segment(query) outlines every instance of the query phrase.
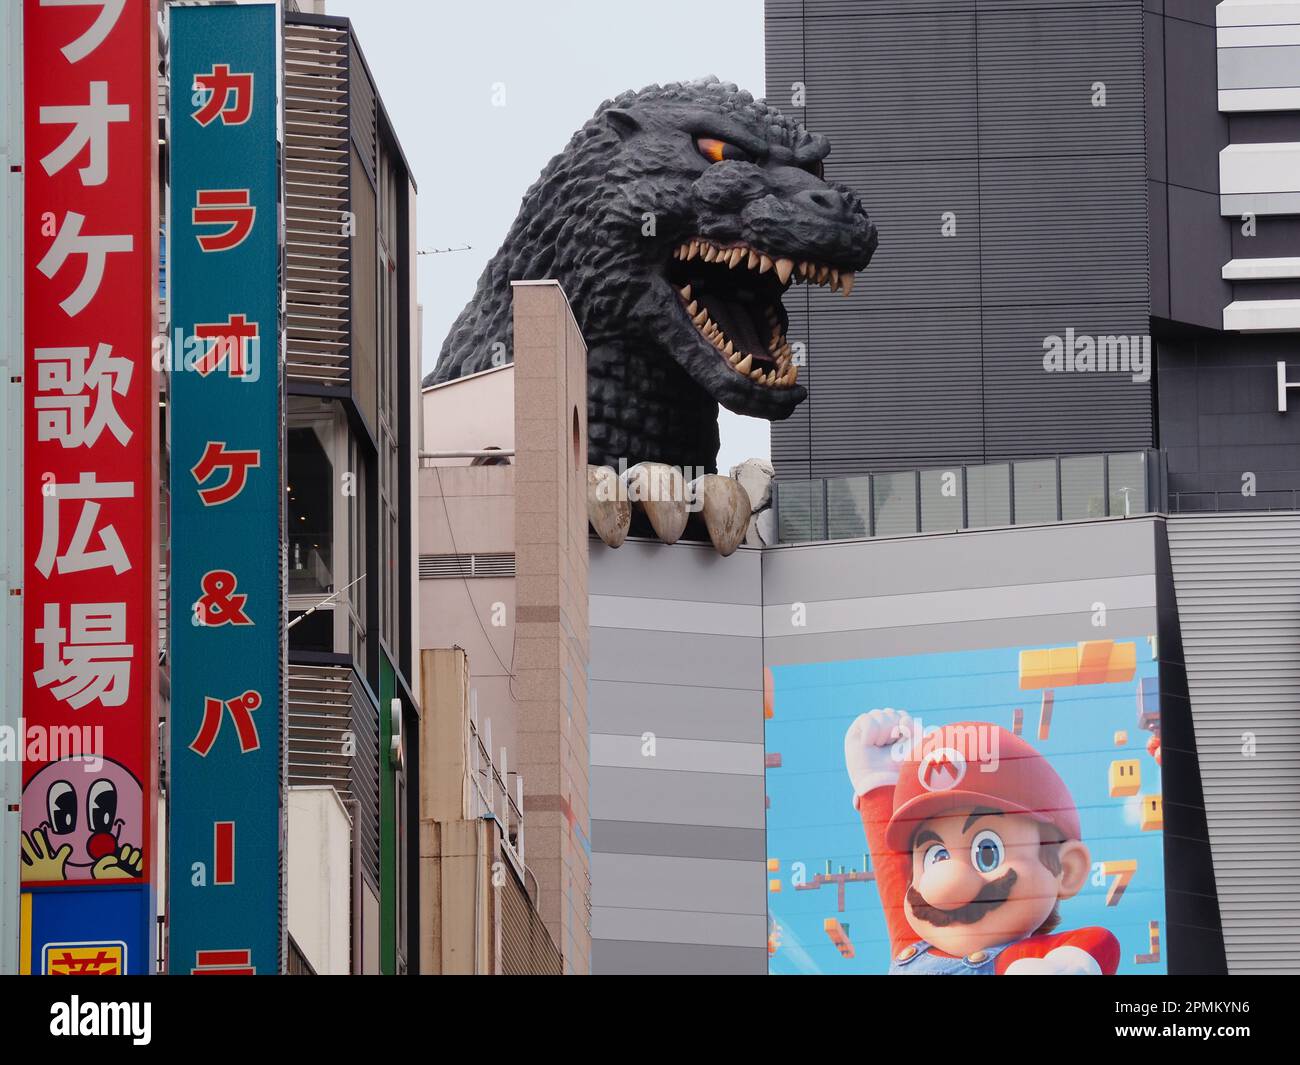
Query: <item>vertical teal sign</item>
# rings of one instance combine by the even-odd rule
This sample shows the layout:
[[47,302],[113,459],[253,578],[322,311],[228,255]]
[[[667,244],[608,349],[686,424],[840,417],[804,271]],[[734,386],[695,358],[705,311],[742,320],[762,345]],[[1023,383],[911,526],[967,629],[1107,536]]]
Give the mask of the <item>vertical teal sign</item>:
[[275,973],[281,968],[281,868],[284,596],[281,561],[281,439],[277,17],[274,5],[170,7],[171,175],[170,251],[173,345],[171,356],[171,706],[168,771],[170,841],[168,871],[169,967],[172,973],[219,974]]

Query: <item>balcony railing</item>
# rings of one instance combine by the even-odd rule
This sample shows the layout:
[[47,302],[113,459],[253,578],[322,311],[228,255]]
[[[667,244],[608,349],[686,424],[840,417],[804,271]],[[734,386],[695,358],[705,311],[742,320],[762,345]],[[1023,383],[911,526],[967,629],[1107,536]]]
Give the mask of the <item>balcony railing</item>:
[[1219,513],[1251,511],[1289,511],[1300,510],[1300,491],[1293,489],[1258,489],[1248,494],[1240,490],[1232,491],[1210,491],[1170,492],[1169,513]]
[[1144,514],[1164,509],[1164,469],[1159,451],[1072,455],[977,465],[960,465],[775,483],[774,497],[778,543],[789,543],[898,536]]
[[507,763],[507,748],[501,747],[498,758],[494,760],[491,753],[492,740],[490,719],[479,729],[477,706],[473,705],[469,720],[468,783],[469,817],[476,818],[494,817],[501,825],[502,849],[513,862],[521,878],[525,876],[524,793],[523,778],[515,772],[512,788]]

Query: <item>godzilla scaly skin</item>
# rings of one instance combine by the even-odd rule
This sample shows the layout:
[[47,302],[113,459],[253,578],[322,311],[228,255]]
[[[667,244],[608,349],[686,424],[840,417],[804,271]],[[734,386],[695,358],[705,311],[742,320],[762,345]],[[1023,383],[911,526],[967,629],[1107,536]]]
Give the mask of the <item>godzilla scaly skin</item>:
[[780,295],[791,282],[804,281],[850,290],[854,272],[866,267],[877,244],[876,230],[854,192],[820,177],[829,142],[735,87],[712,79],[645,88],[604,103],[528,190],[508,236],[479,279],[474,296],[453,325],[426,386],[484,370],[512,357],[510,281],[554,279],[563,287],[588,347],[589,462],[614,466],[647,460],[714,471],[718,447],[717,403],[740,414],[782,421],[807,397],[785,334],[788,323]]

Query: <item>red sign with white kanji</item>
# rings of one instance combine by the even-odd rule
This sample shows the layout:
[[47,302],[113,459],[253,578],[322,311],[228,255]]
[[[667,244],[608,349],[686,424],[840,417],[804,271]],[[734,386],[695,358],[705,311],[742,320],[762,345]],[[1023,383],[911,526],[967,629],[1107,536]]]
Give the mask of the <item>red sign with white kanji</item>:
[[23,884],[149,881],[154,867],[152,817],[156,799],[158,536],[158,391],[152,356],[157,310],[158,183],[155,12],[152,0],[25,0],[24,13],[25,436],[24,441],[24,768],[22,868]]

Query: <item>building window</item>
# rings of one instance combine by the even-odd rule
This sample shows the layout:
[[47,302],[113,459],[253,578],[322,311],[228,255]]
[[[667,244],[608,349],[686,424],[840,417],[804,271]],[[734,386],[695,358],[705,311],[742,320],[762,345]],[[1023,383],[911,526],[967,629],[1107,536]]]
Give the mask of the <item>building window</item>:
[[327,594],[334,590],[332,562],[334,473],[329,456],[315,427],[293,427],[288,430],[287,479],[287,507],[288,589],[290,595]]

